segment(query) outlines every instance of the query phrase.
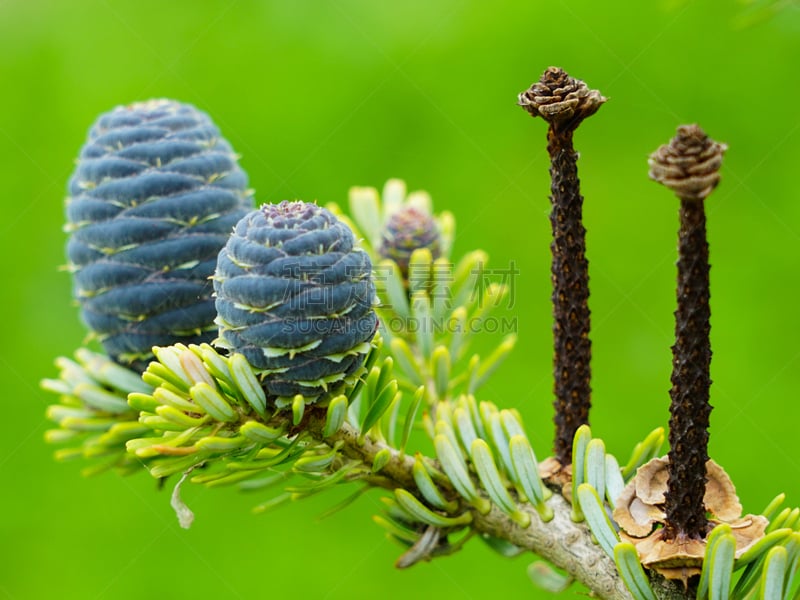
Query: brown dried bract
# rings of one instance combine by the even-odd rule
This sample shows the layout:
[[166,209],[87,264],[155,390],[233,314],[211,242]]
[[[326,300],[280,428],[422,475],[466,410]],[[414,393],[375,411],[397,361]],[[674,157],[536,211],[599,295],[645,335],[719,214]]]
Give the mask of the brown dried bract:
[[519,94],[518,103],[534,117],[539,116],[553,125],[564,124],[573,129],[584,119],[594,114],[606,100],[599,91],[590,89],[583,81],[573,78],[560,68],[556,67],[549,67],[544,73],[539,81],[535,83],[527,90]]
[[[643,510],[634,503],[634,499],[648,508],[647,513],[655,516],[657,512],[664,515],[660,505],[664,505],[667,486],[669,458],[663,457],[653,459],[638,469],[636,475],[626,488],[617,503],[617,508],[614,512],[614,517],[623,529],[627,529],[624,523],[630,520],[628,515],[629,509],[625,507],[636,506],[639,511],[638,515],[640,518]],[[720,521],[730,522],[742,514],[742,507],[738,499],[734,485],[725,471],[714,460],[709,460],[706,464],[707,479],[704,500],[705,509]],[[639,530],[643,524],[635,518],[632,522],[634,527]]]
[[710,459],[707,463],[707,479],[704,501],[707,511],[719,520],[725,522],[731,522],[740,517],[743,509],[737,495],[732,481],[722,467]]
[[633,536],[642,537],[649,535],[656,523],[663,523],[665,514],[658,506],[644,502],[637,495],[637,491],[635,485],[627,485],[617,500],[613,516],[615,520],[623,530]]
[[[658,572],[667,579],[681,579],[685,584],[689,577],[700,574],[706,548],[706,539],[698,540],[683,536],[679,536],[673,540],[663,540],[664,529],[662,528],[643,538],[637,537],[621,532],[621,538],[635,545],[639,554],[642,565]],[[735,558],[739,557],[764,536],[768,521],[763,515],[746,515],[728,523],[735,540]],[[722,522],[712,519],[709,531]]]
[[705,552],[706,544],[704,540],[699,540],[680,535],[674,540],[663,540],[664,529],[660,529],[644,539],[625,537],[636,545],[643,566],[650,568],[658,568],[671,569],[688,567],[697,569],[699,574]]
[[[664,522],[665,518],[664,507],[669,462],[666,457],[654,459],[641,467],[617,500],[613,516],[621,528],[621,538],[635,545],[643,565],[657,571],[666,578],[683,580],[685,584],[690,576],[700,574],[707,540],[681,535],[671,540],[664,539]],[[734,485],[723,469],[711,459],[706,464],[707,481],[703,508],[712,515],[706,535],[719,523],[729,523],[736,542],[735,556],[739,556],[763,536],[768,522],[765,517],[758,515],[747,515],[741,517],[742,507],[736,494]]]
[[723,154],[728,149],[726,145],[713,140],[696,124],[679,126],[676,135],[668,144],[660,146],[649,158],[648,163],[650,167],[649,177],[673,190],[682,199],[700,200],[705,199],[718,184],[720,179],[719,171]]
[[739,519],[729,522],[732,531],[731,532],[736,541],[735,557],[738,558],[754,544],[764,536],[769,522],[765,516],[748,514]]
[[668,458],[654,458],[638,469],[633,481],[635,485],[635,489],[636,495],[645,503],[651,505],[663,504],[665,501],[665,493],[667,489],[668,473],[667,469],[669,462]]
[[572,503],[572,464],[563,465],[556,457],[549,457],[539,463],[539,474],[542,480],[552,487],[559,488],[563,497],[569,502]]

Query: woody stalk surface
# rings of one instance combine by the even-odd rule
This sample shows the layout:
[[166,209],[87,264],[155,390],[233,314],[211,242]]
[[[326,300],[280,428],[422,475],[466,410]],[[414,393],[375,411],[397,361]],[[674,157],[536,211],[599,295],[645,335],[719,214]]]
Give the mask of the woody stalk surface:
[[582,221],[583,198],[580,193],[577,165],[578,154],[573,148],[573,134],[582,121],[596,112],[606,100],[598,91],[589,89],[584,82],[571,77],[560,68],[550,66],[532,87],[519,95],[519,103],[531,116],[543,118],[549,125],[547,134],[551,181],[552,268],[554,335],[555,420],[556,428],[554,448],[555,456],[563,466],[570,464],[572,440],[579,425],[588,424],[591,402],[591,355],[588,268],[584,227]]

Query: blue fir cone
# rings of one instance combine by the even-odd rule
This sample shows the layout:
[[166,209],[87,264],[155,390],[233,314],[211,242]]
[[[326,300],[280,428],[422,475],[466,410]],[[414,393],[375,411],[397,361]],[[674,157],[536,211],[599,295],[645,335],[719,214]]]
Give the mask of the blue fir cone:
[[359,373],[377,327],[377,318],[374,311],[375,287],[371,275],[371,262],[366,252],[356,247],[353,232],[327,210],[311,203],[285,201],[278,204],[268,204],[248,214],[239,222],[224,249],[220,252],[214,281],[219,335],[216,345],[242,354],[259,373],[265,391],[280,403],[279,399],[301,395],[310,399],[335,390]]
[[393,260],[398,266],[405,277],[408,272],[410,257],[415,250],[425,248],[429,249],[434,259],[438,258],[441,253],[441,236],[436,222],[432,216],[424,211],[413,206],[404,206],[391,215],[381,233],[381,240],[378,250],[380,256]]
[[69,183],[66,230],[71,233],[67,248],[68,264],[74,275],[74,295],[81,307],[81,317],[116,362],[141,371],[152,356],[152,346],[209,342],[216,336],[215,313],[210,280],[217,257],[235,223],[253,207],[246,174],[239,167],[235,153],[208,116],[192,106],[169,100],[153,100],[116,108],[100,116],[90,130]]

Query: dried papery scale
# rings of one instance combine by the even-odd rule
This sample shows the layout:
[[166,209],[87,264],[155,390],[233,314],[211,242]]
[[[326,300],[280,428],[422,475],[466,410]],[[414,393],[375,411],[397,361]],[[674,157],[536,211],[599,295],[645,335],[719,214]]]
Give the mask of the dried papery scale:
[[371,262],[367,253],[357,247],[352,231],[327,210],[311,203],[285,201],[278,204],[266,204],[242,218],[219,256],[214,281],[219,330],[218,346],[243,355],[258,372],[265,391],[279,405],[297,395],[313,400],[358,376],[377,328],[377,318],[373,309],[375,289],[371,274]]
[[391,215],[381,231],[381,237],[378,252],[381,257],[393,260],[398,266],[403,276],[407,276],[411,255],[415,250],[425,248],[429,250],[433,259],[439,258],[441,254],[441,238],[438,226],[432,215],[417,207],[410,205],[405,205]]
[[709,527],[703,500],[705,492],[709,417],[712,408],[709,401],[711,349],[710,345],[709,264],[704,201],[719,182],[719,169],[726,146],[711,140],[698,125],[679,126],[676,136],[649,157],[650,177],[673,190],[680,199],[680,213],[677,306],[675,321],[676,340],[673,348],[673,362],[669,433],[670,448],[665,513],[664,540],[704,539]]
[[560,68],[549,67],[539,80],[519,96],[519,103],[531,116],[544,118],[548,123],[548,151],[550,158],[551,189],[552,265],[555,358],[554,363],[555,389],[555,457],[563,466],[570,463],[573,438],[578,427],[588,423],[591,403],[590,366],[591,354],[588,273],[588,262],[585,255],[585,229],[582,223],[582,199],[577,171],[578,154],[573,148],[573,133],[583,120],[595,113],[606,100],[598,91],[589,89],[584,82],[571,77]]
[[[667,457],[653,459],[641,467],[617,499],[613,516],[620,529],[620,535],[623,540],[634,545],[644,566],[657,572],[667,579],[679,579],[686,585],[689,579],[700,574],[707,555],[707,540],[705,534],[702,539],[685,536],[667,538],[665,506],[667,493],[669,461]],[[699,503],[709,515],[709,530],[715,526],[724,523],[729,525],[734,539],[734,551],[736,559],[740,557],[764,537],[769,522],[763,515],[742,514],[742,507],[733,484],[726,472],[711,459],[704,464],[707,481]]]
[[66,230],[71,233],[67,248],[69,267],[74,276],[74,296],[80,302],[82,318],[112,358],[121,364],[142,371],[152,356],[151,347],[175,344],[210,342],[216,335],[214,302],[209,278],[213,273],[218,252],[223,247],[233,225],[252,207],[246,174],[239,168],[236,155],[207,115],[192,106],[169,100],[155,100],[118,107],[100,116],[90,130],[69,185]]

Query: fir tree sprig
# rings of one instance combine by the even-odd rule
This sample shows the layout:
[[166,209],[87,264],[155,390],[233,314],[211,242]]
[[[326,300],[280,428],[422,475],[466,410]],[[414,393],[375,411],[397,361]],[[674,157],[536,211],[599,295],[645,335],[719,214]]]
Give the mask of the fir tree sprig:
[[153,388],[142,380],[139,373],[121,366],[107,356],[80,347],[75,353],[75,361],[62,356],[55,361],[60,373],[58,379],[46,379],[41,382],[42,389],[58,395],[58,403],[50,405],[46,411],[47,417],[58,426],[46,432],[45,438],[48,442],[62,446],[55,454],[57,460],[82,459],[87,463],[82,472],[86,475],[96,474],[112,468],[125,475],[138,471],[142,465],[126,452],[126,442],[147,434],[149,429],[138,422],[139,412],[127,404],[128,393],[149,393]]
[[[129,403],[139,409],[139,424],[150,434],[126,442],[130,461],[145,465],[154,477],[161,478],[186,474],[188,482],[213,487],[233,485],[242,490],[269,494],[254,510],[259,513],[324,491],[340,484],[360,484],[390,490],[384,513],[374,519],[390,536],[408,548],[400,560],[401,567],[457,550],[471,537],[489,537],[544,557],[606,598],[629,598],[625,585],[636,599],[635,568],[605,513],[613,507],[622,471],[615,469],[616,459],[584,428],[585,442],[574,445],[584,449],[583,468],[574,487],[587,523],[575,523],[572,503],[542,484],[528,437],[515,413],[465,395],[457,398],[453,412],[448,405],[437,413],[434,429],[435,456],[405,453],[388,441],[402,426],[385,407],[366,435],[362,415],[340,409],[349,394],[334,397],[326,406],[310,405],[298,424],[290,410],[260,414],[261,398],[251,385],[258,375],[245,361],[220,355],[211,346],[175,346],[156,350],[159,361],[151,363],[144,377],[153,384],[148,394],[137,390],[129,395]],[[779,512],[780,498],[763,512],[772,519],[767,538],[737,554],[729,572],[742,572],[736,598],[744,598],[772,564],[769,551],[777,545],[785,546],[790,560],[797,558],[800,522],[789,508]],[[390,363],[374,368],[386,384],[361,391],[368,407],[380,406],[377,399],[393,380]],[[633,451],[630,463],[658,450],[660,436],[654,435]],[[786,589],[791,589],[793,570],[784,567]],[[435,532],[436,543],[424,544]],[[619,576],[610,557],[615,555]]]
[[[433,408],[438,402],[451,401],[461,393],[474,394],[508,355],[516,344],[516,332],[508,331],[498,345],[485,357],[470,352],[470,346],[480,334],[486,320],[494,318],[510,292],[510,282],[489,281],[488,256],[481,250],[475,250],[455,261],[450,255],[455,228],[454,216],[446,211],[435,215],[430,196],[421,190],[407,194],[405,182],[393,178],[387,182],[381,195],[375,188],[357,187],[350,190],[349,203],[352,221],[335,202],[325,205],[353,229],[357,237],[361,238],[375,265],[374,275],[379,301],[376,310],[379,316],[381,332],[385,340],[384,351],[395,359],[401,389],[413,393],[420,384],[425,387],[425,403]],[[399,263],[397,250],[386,251],[387,240],[403,240]]]
[[[664,530],[667,461],[657,458],[665,437],[658,428],[636,446],[624,467],[580,418],[570,423],[574,434],[561,445],[568,449],[569,477],[558,483],[539,462],[518,412],[475,397],[513,347],[516,336],[508,336],[485,358],[469,353],[470,341],[481,332],[480,321],[492,312],[508,291],[501,283],[482,288],[486,255],[478,250],[449,263],[454,221],[447,213],[436,216],[425,193],[406,195],[403,183],[392,179],[380,197],[375,189],[355,188],[351,195],[351,210],[362,231],[333,204],[328,211],[300,202],[265,206],[242,220],[221,256],[216,278],[224,345],[181,343],[180,338],[152,349],[153,359],[140,376],[102,355],[79,349],[75,361],[58,359],[59,378],[43,382],[43,388],[60,396],[47,414],[59,426],[46,434],[49,441],[68,445],[57,457],[90,459],[87,475],[113,466],[125,474],[146,468],[155,479],[175,481],[171,502],[182,525],[188,527],[194,516],[179,496],[183,485],[230,486],[263,495],[257,513],[346,484],[355,490],[336,510],[371,487],[385,490],[384,511],[373,520],[404,548],[396,566],[403,568],[458,551],[474,539],[481,539],[504,557],[530,551],[567,572],[563,578],[541,561],[528,572],[545,587],[562,589],[575,579],[602,599],[796,597],[800,559],[800,509],[783,508],[781,495],[759,515],[744,515],[728,476],[710,460],[700,475],[709,479],[702,502],[715,529],[683,555],[664,556],[659,545]],[[550,120],[551,147],[571,150],[571,134],[580,119],[595,112],[604,99],[559,70],[547,70],[545,92],[526,99]],[[678,186],[695,201],[715,186],[715,177],[693,169]],[[337,298],[335,305],[291,302],[327,291]],[[579,199],[576,175],[553,195],[570,188],[562,200]],[[587,384],[584,407],[588,413],[588,353],[583,368],[574,371]],[[358,268],[346,272],[321,273],[344,261]],[[304,320],[322,321],[324,332],[303,329]],[[712,156],[700,152],[702,166],[719,166]],[[667,180],[685,164],[665,164]],[[367,255],[388,274],[369,272]],[[363,320],[373,327],[356,333],[349,328]],[[375,335],[373,307],[381,317],[381,332]],[[418,451],[420,434],[427,434],[427,452]],[[662,576],[683,578],[684,586],[671,585]],[[374,277],[380,304],[370,304]],[[580,332],[588,341],[588,309]],[[362,289],[357,302],[346,291]],[[576,154],[561,156],[574,167]],[[586,294],[572,297],[585,307]],[[581,225],[567,237],[583,234]],[[365,252],[355,247],[360,236]],[[437,318],[448,326],[436,329]]]
[[[188,482],[216,487],[232,483],[246,490],[282,488],[256,508],[258,512],[323,491],[334,485],[358,481],[391,491],[385,513],[376,521],[395,537],[415,545],[430,527],[437,529],[438,550],[423,554],[420,559],[434,557],[442,546],[457,546],[459,537],[471,532],[498,538],[547,558],[588,585],[595,586],[600,580],[608,598],[627,598],[615,576],[612,561],[591,543],[586,526],[571,520],[569,503],[548,490],[539,479],[532,447],[515,414],[463,395],[456,404],[468,416],[459,418],[447,409],[438,411],[435,426],[435,457],[405,453],[381,438],[393,438],[400,423],[376,424],[366,436],[352,411],[336,428],[337,402],[307,407],[301,423],[296,426],[287,410],[259,416],[246,399],[246,390],[233,384],[233,361],[206,348],[178,346],[159,350],[161,361],[152,363],[149,371],[163,380],[151,394],[132,394],[131,403],[143,408],[140,421],[152,429],[155,436],[129,441],[128,448],[157,478],[189,472]],[[363,388],[361,398],[373,407],[382,391]],[[237,375],[240,380],[256,378],[253,368]],[[193,364],[192,375],[178,365]],[[387,407],[378,419],[387,419]],[[379,379],[388,367],[379,368]]]

